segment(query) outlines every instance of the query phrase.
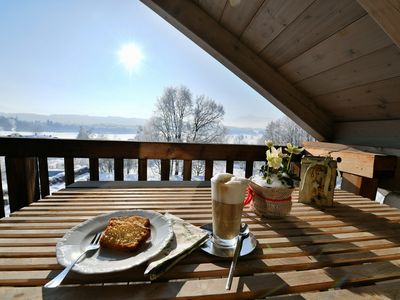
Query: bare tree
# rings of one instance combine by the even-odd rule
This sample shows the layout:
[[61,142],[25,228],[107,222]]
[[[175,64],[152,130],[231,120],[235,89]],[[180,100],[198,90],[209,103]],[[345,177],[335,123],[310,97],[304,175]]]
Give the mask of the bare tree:
[[289,143],[296,145],[301,146],[304,141],[315,141],[315,139],[309,134],[289,118],[285,116],[275,121],[272,121],[267,124],[265,132],[263,138],[261,142],[263,143],[265,139],[269,139],[273,141],[276,145],[283,145]]
[[186,118],[190,115],[192,106],[192,96],[188,88],[184,87],[177,88],[169,87],[164,90],[164,94],[158,99],[156,106],[156,110],[155,114],[151,120],[153,128],[162,136],[164,141],[173,142],[182,142],[184,139],[184,129]]
[[190,136],[189,138],[191,142],[195,142],[208,143],[218,141],[226,134],[226,128],[223,126],[222,121],[225,112],[223,106],[216,103],[211,99],[207,98],[203,95],[196,98],[196,100],[192,115],[192,119],[190,131]]
[[[224,110],[222,106],[215,103],[215,101],[204,96],[197,96],[193,106],[192,94],[188,87],[169,87],[165,89],[163,95],[157,100],[156,109],[150,121],[144,126],[139,129],[135,140],[142,141],[190,142],[199,142],[206,143],[217,142],[221,140],[226,132],[225,128],[222,124],[224,114]],[[179,174],[181,166],[178,161],[174,161],[172,169],[175,175]]]

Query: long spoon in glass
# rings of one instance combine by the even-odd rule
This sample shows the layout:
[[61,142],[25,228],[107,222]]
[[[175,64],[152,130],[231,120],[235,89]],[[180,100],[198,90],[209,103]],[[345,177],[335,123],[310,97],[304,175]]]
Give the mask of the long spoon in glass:
[[249,234],[249,229],[247,224],[243,223],[241,225],[240,231],[233,258],[230,268],[228,277],[226,285],[226,290],[230,290],[235,269],[237,261],[241,251],[243,241]]

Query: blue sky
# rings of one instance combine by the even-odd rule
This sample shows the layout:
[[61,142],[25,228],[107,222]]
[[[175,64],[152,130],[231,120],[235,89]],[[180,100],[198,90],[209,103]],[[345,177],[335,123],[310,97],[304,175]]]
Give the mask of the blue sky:
[[[185,85],[196,95],[205,94],[225,107],[225,125],[253,127],[264,127],[268,121],[282,116],[281,112],[231,72],[139,1],[135,0],[20,0],[0,0],[0,111],[16,113],[71,114],[84,114],[97,116],[150,117],[154,109],[156,101],[166,86],[176,86]],[[139,49],[143,58],[130,71],[120,60],[119,52],[122,46],[130,44]]]

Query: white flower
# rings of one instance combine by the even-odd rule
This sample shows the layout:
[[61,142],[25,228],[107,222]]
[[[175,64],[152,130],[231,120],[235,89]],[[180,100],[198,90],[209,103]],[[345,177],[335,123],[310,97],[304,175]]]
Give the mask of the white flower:
[[273,148],[273,144],[272,140],[267,140],[266,139],[265,144],[268,148],[269,150],[272,146]]
[[274,169],[278,169],[281,167],[282,161],[282,156],[283,156],[281,148],[277,149],[276,148],[272,146],[266,153],[267,156],[268,166]]
[[300,148],[291,144],[292,143],[288,143],[287,146],[286,151],[292,154],[296,154],[297,155],[301,153],[304,149],[305,148]]

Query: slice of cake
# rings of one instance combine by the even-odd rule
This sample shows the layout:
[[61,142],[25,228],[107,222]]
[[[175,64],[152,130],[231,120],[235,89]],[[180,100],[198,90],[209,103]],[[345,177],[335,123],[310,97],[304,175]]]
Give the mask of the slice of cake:
[[137,223],[145,227],[150,227],[150,223],[149,219],[144,217],[138,216],[129,216],[127,217],[116,217],[110,218],[109,223],[109,224],[116,221],[123,221],[133,223]]
[[149,238],[151,233],[149,220],[147,218],[136,216],[127,217],[111,218],[100,240],[101,247],[123,251],[135,251]]

